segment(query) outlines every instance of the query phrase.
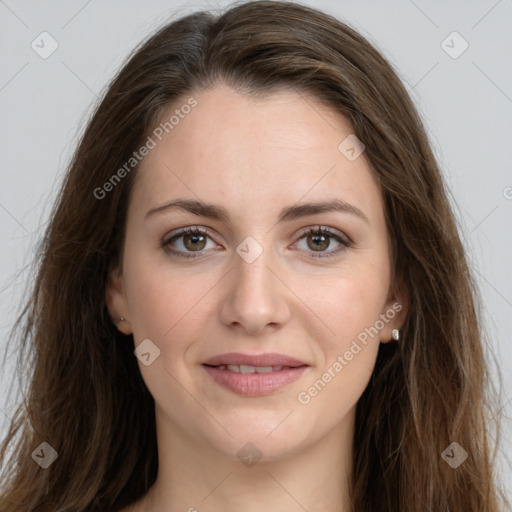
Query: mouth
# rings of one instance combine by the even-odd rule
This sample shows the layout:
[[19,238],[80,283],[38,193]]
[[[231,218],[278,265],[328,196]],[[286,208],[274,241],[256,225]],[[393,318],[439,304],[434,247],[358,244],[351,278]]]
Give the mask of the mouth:
[[298,366],[286,366],[282,365],[264,366],[258,366],[239,364],[227,364],[215,365],[203,364],[202,366],[217,384],[239,395],[256,397],[269,395],[281,389],[295,381],[311,366],[305,364]]
[[292,368],[280,365],[276,366],[262,366],[242,365],[230,364],[228,365],[220,365],[216,366],[206,365],[221,370],[226,370],[238,373],[246,374],[257,373],[268,373],[275,372],[279,371],[284,368]]

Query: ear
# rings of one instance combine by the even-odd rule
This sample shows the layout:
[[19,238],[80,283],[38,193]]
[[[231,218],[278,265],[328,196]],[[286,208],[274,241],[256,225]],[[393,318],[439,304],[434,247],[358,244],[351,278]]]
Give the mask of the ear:
[[[105,298],[108,310],[111,317],[112,321],[119,331],[127,335],[132,333],[131,323],[130,323],[124,286],[123,277],[118,267],[114,267],[109,273],[105,291]],[[125,320],[120,320],[122,316]]]
[[387,343],[394,340],[392,334],[393,329],[397,329],[401,330],[406,320],[409,309],[409,297],[407,289],[402,278],[399,278],[394,286],[390,287],[390,291],[385,305],[381,313],[381,319],[383,320],[384,326],[380,333],[380,339],[381,343]]

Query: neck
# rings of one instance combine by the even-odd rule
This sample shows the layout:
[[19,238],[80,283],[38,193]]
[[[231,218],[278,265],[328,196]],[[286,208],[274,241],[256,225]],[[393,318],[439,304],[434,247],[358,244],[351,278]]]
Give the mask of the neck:
[[347,512],[351,510],[349,498],[349,482],[351,477],[354,416],[355,409],[351,410],[338,425],[315,444],[287,451],[286,455],[273,459],[263,456],[255,465],[246,464],[189,437],[184,432],[180,432],[157,406],[156,415],[159,460],[159,468],[157,480],[144,498],[143,512],[236,512],[242,510],[246,512],[259,512],[266,509],[275,512],[288,512],[292,510],[314,512]]

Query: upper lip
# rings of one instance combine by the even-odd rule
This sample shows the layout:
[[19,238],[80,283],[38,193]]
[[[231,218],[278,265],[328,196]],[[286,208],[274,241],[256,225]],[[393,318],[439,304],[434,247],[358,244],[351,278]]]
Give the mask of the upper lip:
[[213,366],[228,365],[266,366],[276,366],[297,367],[307,365],[307,363],[285,355],[277,353],[268,353],[253,355],[238,353],[226,353],[210,358],[202,364]]

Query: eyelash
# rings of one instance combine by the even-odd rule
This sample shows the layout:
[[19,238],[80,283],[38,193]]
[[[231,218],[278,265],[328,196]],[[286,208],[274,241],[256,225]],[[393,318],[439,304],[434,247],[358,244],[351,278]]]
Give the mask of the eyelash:
[[[312,234],[317,235],[323,235],[334,239],[342,245],[334,250],[328,252],[320,251],[316,254],[312,250],[312,258],[329,258],[334,257],[348,248],[352,246],[352,242],[348,239],[343,238],[328,228],[321,226],[309,228],[299,236],[299,240],[301,240],[305,237]],[[167,252],[181,258],[197,258],[202,256],[194,254],[194,251],[179,251],[171,248],[171,242],[185,235],[204,235],[211,238],[207,231],[201,230],[195,227],[192,228],[188,227],[182,229],[175,233],[172,237],[163,239],[160,246]],[[197,251],[199,254],[203,251]]]

